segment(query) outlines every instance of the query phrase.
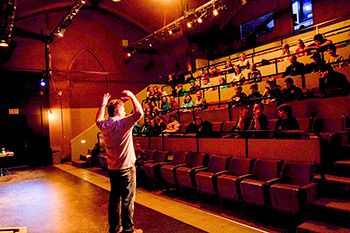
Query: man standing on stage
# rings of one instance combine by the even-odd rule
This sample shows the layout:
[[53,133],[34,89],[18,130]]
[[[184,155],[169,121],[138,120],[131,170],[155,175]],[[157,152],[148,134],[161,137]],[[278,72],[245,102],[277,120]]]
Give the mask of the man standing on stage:
[[[123,229],[122,233],[142,233],[142,229],[135,229],[133,220],[135,195],[136,189],[136,177],[135,160],[136,160],[133,143],[132,134],[132,127],[143,117],[143,110],[141,105],[131,91],[123,90],[121,99],[115,99],[108,102],[111,96],[109,93],[104,94],[102,104],[96,116],[96,123],[103,135],[105,141],[107,153],[107,160],[110,177],[111,190],[109,196],[108,219],[110,233],[120,232],[121,225]],[[131,99],[133,107],[133,114],[126,116],[123,100]],[[109,119],[104,119],[106,106],[108,113]],[[121,208],[121,214],[119,211]]]

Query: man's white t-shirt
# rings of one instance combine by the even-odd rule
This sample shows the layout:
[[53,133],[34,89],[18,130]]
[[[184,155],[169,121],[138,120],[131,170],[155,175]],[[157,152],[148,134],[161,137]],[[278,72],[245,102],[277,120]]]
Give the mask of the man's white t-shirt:
[[134,148],[132,136],[132,128],[142,116],[142,114],[135,113],[120,119],[116,119],[112,117],[105,120],[95,122],[101,131],[105,141],[107,156],[108,169],[113,170],[120,170],[132,167],[134,166],[136,158]]

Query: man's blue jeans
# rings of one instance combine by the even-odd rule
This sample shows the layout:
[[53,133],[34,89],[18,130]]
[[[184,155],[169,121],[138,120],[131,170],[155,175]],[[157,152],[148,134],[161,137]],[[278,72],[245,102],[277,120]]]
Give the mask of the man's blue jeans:
[[109,232],[116,232],[121,225],[123,228],[123,232],[134,232],[134,224],[133,220],[134,210],[134,205],[136,186],[136,171],[135,167],[125,169],[121,170],[109,170],[110,178],[111,190],[109,196],[108,218],[109,224]]

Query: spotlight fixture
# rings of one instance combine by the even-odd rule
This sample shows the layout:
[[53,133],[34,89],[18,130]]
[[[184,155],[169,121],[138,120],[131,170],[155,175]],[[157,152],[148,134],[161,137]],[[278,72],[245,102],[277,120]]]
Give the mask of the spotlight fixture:
[[191,28],[192,27],[192,23],[191,22],[187,22],[187,24],[186,24],[188,28]]
[[197,20],[198,23],[202,23],[203,21],[201,17],[200,16]]
[[220,15],[219,14],[218,10],[216,9],[213,10],[213,15],[216,16]]
[[131,53],[130,52],[126,54],[128,55],[126,56],[131,57]]
[[52,42],[55,36],[63,37],[63,35],[66,30],[71,23],[72,23],[73,19],[78,13],[81,8],[86,2],[85,0],[76,0],[73,5],[68,11],[65,15],[57,25],[50,35],[50,42]]
[[174,31],[170,30],[168,31],[169,35],[172,35],[174,33],[172,32]]
[[47,84],[45,80],[43,79],[41,79],[39,83],[41,85],[39,86],[43,88],[46,87]]

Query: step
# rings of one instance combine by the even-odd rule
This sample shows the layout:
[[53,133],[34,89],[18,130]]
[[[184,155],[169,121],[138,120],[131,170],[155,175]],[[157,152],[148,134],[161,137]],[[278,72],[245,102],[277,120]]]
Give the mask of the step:
[[346,212],[346,213],[350,214],[350,200],[344,200],[329,198],[322,198],[312,203],[314,205],[321,207],[329,208],[334,210]]
[[89,163],[87,161],[79,160],[74,160],[76,161],[72,161],[72,165],[79,168],[84,168],[89,167]]
[[308,220],[310,221],[305,222],[298,226],[296,232],[299,233],[331,233],[335,232],[340,233],[350,233],[350,229],[348,228],[344,228],[339,226],[328,224],[326,223],[313,220]]
[[87,161],[89,162],[91,158],[91,154],[81,154],[80,156],[80,160]]

